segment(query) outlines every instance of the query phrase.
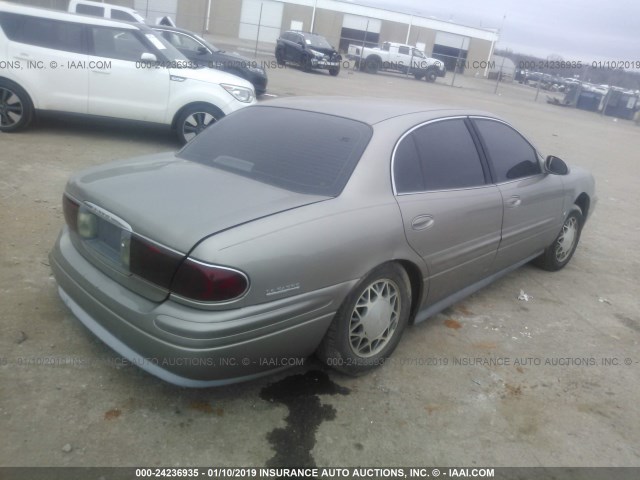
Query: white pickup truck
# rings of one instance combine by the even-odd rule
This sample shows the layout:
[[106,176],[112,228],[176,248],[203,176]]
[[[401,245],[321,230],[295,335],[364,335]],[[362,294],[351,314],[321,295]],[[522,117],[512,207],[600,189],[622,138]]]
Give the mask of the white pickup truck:
[[446,70],[443,62],[434,58],[426,57],[423,52],[410,45],[390,42],[385,42],[379,47],[372,48],[359,45],[349,45],[347,58],[354,60],[358,69],[371,73],[375,73],[379,70],[396,71],[414,75],[417,80],[425,78],[432,83],[438,77],[444,77]]

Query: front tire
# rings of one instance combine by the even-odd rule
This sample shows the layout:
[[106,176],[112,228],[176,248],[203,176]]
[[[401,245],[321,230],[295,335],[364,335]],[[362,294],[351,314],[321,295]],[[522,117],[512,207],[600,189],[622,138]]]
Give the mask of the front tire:
[[340,72],[340,67],[334,67],[329,69],[329,72],[331,76],[338,76],[338,75]]
[[185,144],[191,140],[209,126],[224,117],[224,113],[214,106],[207,104],[196,104],[187,107],[181,112],[176,121],[176,132],[181,143]]
[[437,71],[435,69],[431,68],[432,69],[428,69],[426,73],[426,81],[431,83],[435,82],[438,75]]
[[276,61],[278,66],[284,66],[285,64],[284,55],[282,51],[282,49],[276,49],[275,53]]
[[0,80],[0,131],[5,132],[14,132],[26,127],[32,122],[34,109],[30,98],[24,89],[15,83],[7,80]]
[[302,58],[302,68],[304,72],[308,73],[312,72],[313,68],[312,61],[310,56],[306,56]]
[[580,209],[574,209],[567,217],[560,232],[552,244],[546,248],[543,254],[534,260],[535,265],[547,271],[557,271],[565,267],[571,259],[577,247],[579,241],[584,219]]
[[394,263],[387,263],[376,268],[350,292],[337,312],[324,338],[317,351],[317,356],[327,364],[337,370],[350,375],[361,375],[374,368],[383,364],[397,346],[402,334],[408,323],[411,306],[411,287],[408,275],[402,267]]

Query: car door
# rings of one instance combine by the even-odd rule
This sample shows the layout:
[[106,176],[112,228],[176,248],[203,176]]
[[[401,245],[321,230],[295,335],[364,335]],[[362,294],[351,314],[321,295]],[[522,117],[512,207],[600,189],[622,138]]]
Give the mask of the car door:
[[298,64],[302,64],[306,44],[303,35],[296,33],[292,33],[292,40],[288,46],[288,53],[289,57],[288,59]]
[[85,29],[83,24],[15,14],[4,14],[3,18],[11,27],[5,29],[9,40],[7,47],[7,55],[9,59],[19,61],[25,71],[24,78],[25,88],[32,93],[36,102],[36,108],[44,110],[56,110],[75,113],[87,113],[88,79]]
[[394,60],[396,66],[394,68],[401,71],[405,71],[410,67],[411,63],[411,51],[410,47],[406,46],[399,46],[397,54]]
[[532,145],[520,134],[506,123],[490,118],[474,117],[472,121],[488,158],[492,174],[503,198],[503,218],[502,237],[496,258],[494,269],[500,270],[540,252],[554,240],[560,230],[563,220],[563,182],[561,176],[545,174],[542,168],[540,156]]
[[490,182],[489,172],[480,155],[463,116],[430,122],[419,126],[406,134],[398,143],[394,152],[393,163],[394,192],[402,214],[406,238],[411,247],[424,259],[429,271],[427,303],[432,304],[482,279],[490,273],[500,239],[502,219],[502,199],[499,189]]
[[160,51],[166,47],[152,34],[143,35],[139,30],[114,27],[90,26],[90,43],[92,47],[92,54],[89,59],[95,65],[104,65],[107,61],[110,68],[89,68],[89,91],[88,114],[158,123],[164,123],[170,94],[170,77],[169,68],[139,62],[143,53],[153,53],[160,60],[164,60]]

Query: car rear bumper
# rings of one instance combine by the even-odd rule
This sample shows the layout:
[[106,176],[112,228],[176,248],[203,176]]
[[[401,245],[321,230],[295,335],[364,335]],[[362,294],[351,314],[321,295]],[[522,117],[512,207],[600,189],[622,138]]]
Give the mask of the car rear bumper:
[[123,287],[89,263],[74,247],[65,227],[50,255],[51,266],[58,284],[61,298],[78,319],[99,338],[131,363],[172,384],[188,387],[208,387],[249,380],[278,370],[299,364],[317,348],[342,300],[355,282],[349,282],[310,293],[253,306],[232,310],[211,311],[197,310],[169,300],[159,303],[154,303]]

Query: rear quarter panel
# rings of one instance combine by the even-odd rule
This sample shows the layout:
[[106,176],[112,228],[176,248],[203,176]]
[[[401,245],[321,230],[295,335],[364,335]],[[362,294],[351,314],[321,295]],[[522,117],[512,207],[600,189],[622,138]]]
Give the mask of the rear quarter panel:
[[[427,270],[422,260],[407,244],[399,208],[392,192],[390,173],[390,159],[394,144],[383,131],[373,137],[354,172],[349,183],[340,196],[258,220],[215,235],[201,242],[191,253],[191,257],[204,261],[241,269],[250,277],[251,289],[244,298],[233,303],[233,308],[279,299],[362,278],[376,266],[392,260],[403,260],[416,264],[425,279]],[[279,289],[286,290],[278,294],[271,293]]]

